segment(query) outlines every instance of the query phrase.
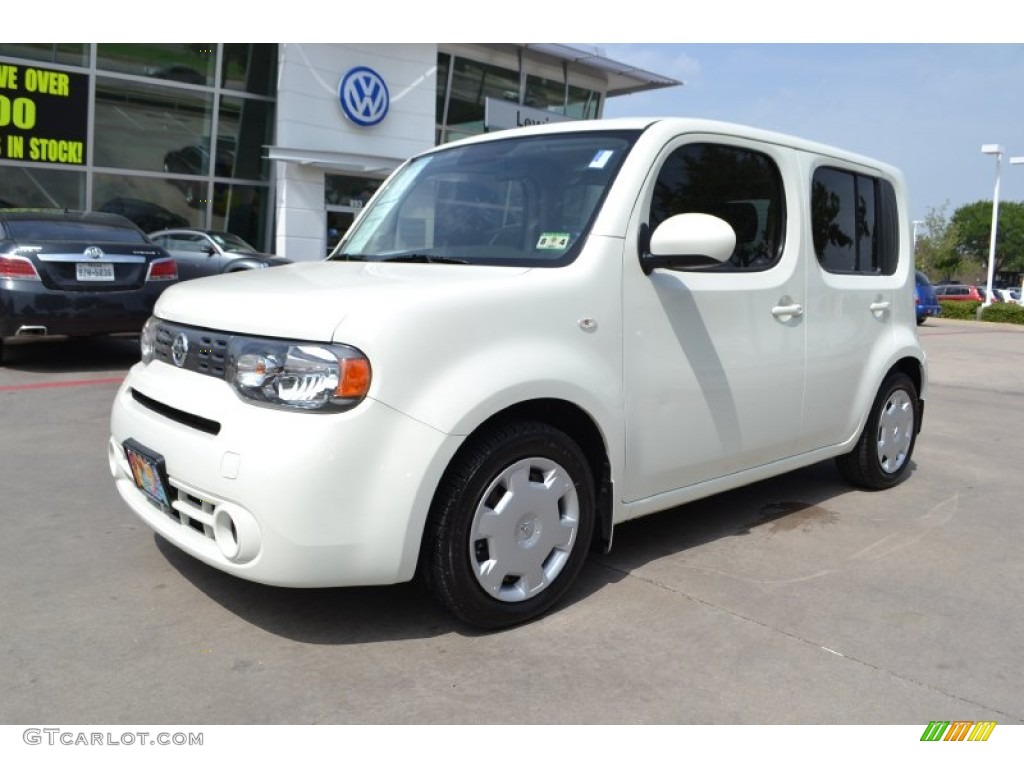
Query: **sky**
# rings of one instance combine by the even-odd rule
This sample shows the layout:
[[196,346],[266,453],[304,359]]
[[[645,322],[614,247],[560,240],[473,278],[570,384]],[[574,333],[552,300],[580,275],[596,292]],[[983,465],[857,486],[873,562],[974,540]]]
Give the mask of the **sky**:
[[[100,8],[116,15],[135,7],[122,0],[95,0],[85,16],[73,0],[50,0],[54,11],[37,37],[123,42],[127,38],[154,42],[195,38],[197,17],[204,20],[199,32],[225,42],[319,42],[388,43],[556,42],[601,50],[611,59],[685,82],[684,86],[609,99],[604,116],[689,116],[727,120],[800,136],[864,154],[902,169],[908,184],[912,219],[943,209],[947,216],[964,204],[994,198],[996,159],[980,152],[983,144],[1000,144],[1006,149],[1000,170],[1000,200],[1024,201],[1024,165],[1009,165],[1009,157],[1024,156],[1024,36],[1011,4],[1003,0],[980,0],[941,8],[923,0],[862,0],[849,4],[802,0],[739,0],[666,3],[662,0],[630,0],[615,4],[556,3],[551,0],[521,0],[494,6],[475,0],[448,0],[443,4],[386,2],[348,7],[324,5],[321,0],[289,0],[286,13],[257,12],[239,16],[236,3],[211,4],[208,0],[176,0],[175,11],[146,29],[110,26]],[[23,3],[7,12],[5,32],[39,29],[35,10]]]
[[1024,44],[846,43],[815,44],[629,43],[570,43],[576,47],[599,47],[607,57],[685,82],[683,86],[608,99],[605,117],[664,115],[720,119],[788,133],[854,151],[897,166],[906,176],[913,219],[922,219],[930,211],[944,209],[947,216],[963,204],[993,199],[996,176],[996,158],[981,153],[982,144],[1001,144],[1006,151],[1000,166],[1000,200],[1024,201],[1024,165],[1010,165],[1009,157],[1024,156]]

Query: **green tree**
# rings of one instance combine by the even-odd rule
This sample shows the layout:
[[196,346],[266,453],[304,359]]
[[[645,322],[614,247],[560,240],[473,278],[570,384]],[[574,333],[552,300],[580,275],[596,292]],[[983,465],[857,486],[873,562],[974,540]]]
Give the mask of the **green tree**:
[[[992,219],[992,201],[978,201],[956,209],[952,217],[952,224],[956,227],[958,246],[963,255],[987,267],[989,256]],[[1024,203],[1020,202],[1000,202],[995,253],[995,272],[1024,272]]]
[[963,254],[959,246],[959,229],[949,218],[946,211],[949,205],[947,200],[942,206],[929,208],[923,221],[923,231],[918,237],[915,247],[915,261],[918,267],[934,279],[950,281],[959,273],[963,260]]

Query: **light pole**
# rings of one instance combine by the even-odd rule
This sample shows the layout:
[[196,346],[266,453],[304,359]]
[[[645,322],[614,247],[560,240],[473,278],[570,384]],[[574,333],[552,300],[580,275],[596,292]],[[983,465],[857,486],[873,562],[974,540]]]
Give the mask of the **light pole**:
[[982,153],[996,156],[996,172],[993,199],[993,207],[986,289],[986,295],[982,307],[988,307],[992,301],[992,286],[994,271],[995,252],[998,218],[1001,159],[1005,149],[999,144],[986,144],[981,147]]
[[[913,251],[916,257],[916,245],[918,237],[918,227],[926,222],[922,220],[912,220],[913,228]],[[1024,157],[1020,159],[1024,162]]]

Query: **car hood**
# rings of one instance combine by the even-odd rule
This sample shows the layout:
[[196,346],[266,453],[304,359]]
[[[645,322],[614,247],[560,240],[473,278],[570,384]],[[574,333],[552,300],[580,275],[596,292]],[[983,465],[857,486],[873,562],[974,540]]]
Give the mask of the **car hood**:
[[267,270],[251,270],[186,281],[163,291],[153,313],[161,318],[194,326],[229,332],[326,342],[334,339],[338,328],[349,316],[357,315],[366,322],[399,309],[407,313],[413,306],[434,303],[448,303],[486,283],[507,279],[528,272],[529,268],[435,264],[390,264],[323,261],[310,263],[294,263]]

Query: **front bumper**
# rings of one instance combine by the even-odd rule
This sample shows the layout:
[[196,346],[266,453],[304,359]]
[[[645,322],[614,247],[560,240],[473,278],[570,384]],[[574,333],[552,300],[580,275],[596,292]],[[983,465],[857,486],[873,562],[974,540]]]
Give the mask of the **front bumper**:
[[[160,536],[207,564],[246,579],[279,586],[324,587],[398,583],[413,578],[423,528],[436,484],[461,439],[438,432],[378,402],[366,400],[350,412],[330,415],[287,412],[243,402],[223,380],[188,372],[158,361],[134,366],[117,393],[112,411],[108,459],[118,492],[131,509]],[[173,503],[169,512],[152,502],[136,486],[122,445],[129,438],[164,458]]]

